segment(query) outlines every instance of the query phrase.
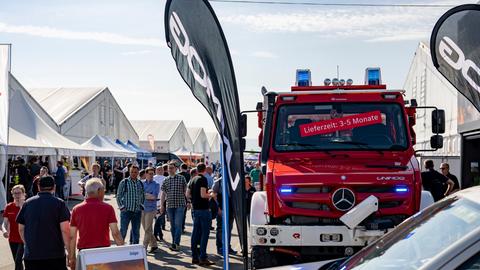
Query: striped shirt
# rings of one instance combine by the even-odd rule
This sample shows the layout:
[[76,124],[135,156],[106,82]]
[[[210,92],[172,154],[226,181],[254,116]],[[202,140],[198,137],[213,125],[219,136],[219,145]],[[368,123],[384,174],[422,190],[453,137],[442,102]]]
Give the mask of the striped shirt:
[[167,208],[177,208],[186,206],[186,201],[185,196],[187,183],[186,182],[185,177],[179,174],[174,175],[166,177],[163,182],[161,188],[162,192],[166,192],[166,200]]
[[143,210],[144,206],[145,195],[144,190],[143,183],[139,180],[133,181],[130,177],[122,180],[119,184],[117,191],[117,203],[120,209],[125,208],[126,211],[139,211]]

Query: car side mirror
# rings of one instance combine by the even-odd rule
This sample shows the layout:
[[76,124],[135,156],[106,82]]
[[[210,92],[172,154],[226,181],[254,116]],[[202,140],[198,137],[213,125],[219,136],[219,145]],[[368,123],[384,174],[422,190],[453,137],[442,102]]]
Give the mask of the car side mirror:
[[247,116],[246,114],[242,114],[240,117],[240,137],[242,137],[242,138],[247,136]]
[[439,135],[433,135],[430,140],[430,142],[431,148],[436,149],[443,148],[443,136]]
[[437,109],[433,111],[432,112],[432,133],[437,133],[435,134],[441,133],[439,134],[445,133],[445,112],[446,111]]

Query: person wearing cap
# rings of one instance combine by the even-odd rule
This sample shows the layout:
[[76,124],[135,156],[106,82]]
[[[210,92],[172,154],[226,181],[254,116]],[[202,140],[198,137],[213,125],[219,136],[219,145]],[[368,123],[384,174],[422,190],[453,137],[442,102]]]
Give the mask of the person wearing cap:
[[[105,188],[100,178],[93,178],[88,181],[85,187],[87,196],[85,201],[75,206],[72,211],[70,227],[70,245],[69,260],[71,269],[75,269],[76,261],[76,249],[82,250],[83,249],[106,247],[110,247],[110,241],[109,232],[111,231],[112,236],[117,246],[122,246],[124,242],[117,225],[117,219],[115,215],[115,211],[113,207],[103,201],[105,193]],[[78,245],[77,242],[77,234],[78,236]]]
[[70,228],[69,223],[70,217],[70,213],[64,201],[54,196],[55,192],[55,179],[51,176],[45,176],[39,179],[39,194],[30,198],[24,203],[15,221],[19,224],[19,233],[21,238],[24,243],[24,256],[25,270],[67,270],[67,265],[65,250],[69,248],[70,242],[69,234]]

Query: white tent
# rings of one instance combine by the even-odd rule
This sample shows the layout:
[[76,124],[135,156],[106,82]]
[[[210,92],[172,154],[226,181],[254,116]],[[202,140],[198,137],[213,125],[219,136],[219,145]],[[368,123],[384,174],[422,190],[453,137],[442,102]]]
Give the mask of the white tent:
[[34,100],[29,97],[27,92],[19,82],[11,76],[9,87],[10,95],[9,100],[10,104],[9,108],[10,120],[8,154],[21,155],[49,155],[53,156],[57,155],[82,156],[95,156],[91,148],[82,146],[64,137],[55,130],[43,119],[41,115],[45,116],[44,112],[38,112],[41,108]]
[[208,155],[209,162],[214,163],[218,161],[220,161],[220,146],[221,142],[219,134],[216,132],[207,132],[206,135],[207,138],[210,146],[210,151]]
[[210,145],[207,137],[203,128],[195,127],[193,128],[187,128],[187,130],[193,143],[193,152],[202,154],[206,154],[210,152]]
[[48,113],[59,128],[58,131],[64,136],[78,143],[83,143],[96,134],[113,138],[117,138],[123,141],[129,140],[138,144],[138,136],[134,129],[117,102],[108,87],[58,87],[56,88],[33,88],[28,90],[32,96]]
[[96,156],[105,157],[127,157],[136,158],[136,152],[129,151],[121,147],[106,137],[98,135],[96,135],[81,145],[87,147],[94,149]]
[[158,153],[174,153],[178,151],[187,152],[193,152],[193,143],[182,120],[132,120],[131,122],[139,136],[139,146],[147,150]]

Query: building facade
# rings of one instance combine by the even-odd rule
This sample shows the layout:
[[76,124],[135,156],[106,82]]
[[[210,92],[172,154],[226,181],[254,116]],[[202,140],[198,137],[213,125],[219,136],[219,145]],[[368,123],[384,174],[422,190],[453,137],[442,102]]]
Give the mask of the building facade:
[[[444,135],[444,147],[434,152],[418,152],[421,160],[428,159],[433,159],[437,169],[441,162],[449,162],[452,173],[458,176],[461,181],[462,187],[468,187],[476,183],[480,180],[478,175],[480,158],[480,114],[463,95],[436,70],[431,59],[430,50],[426,43],[421,42],[417,48],[404,85],[407,99],[416,99],[418,106],[433,106],[445,110],[446,124],[446,131]],[[433,134],[431,130],[431,110],[425,109],[417,109],[415,132],[417,136],[416,150],[430,149],[430,138]]]

